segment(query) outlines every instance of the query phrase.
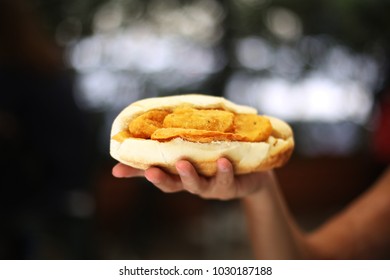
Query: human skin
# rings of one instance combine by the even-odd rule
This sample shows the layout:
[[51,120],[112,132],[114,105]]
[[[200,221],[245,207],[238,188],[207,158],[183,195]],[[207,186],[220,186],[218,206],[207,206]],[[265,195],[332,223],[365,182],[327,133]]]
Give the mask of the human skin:
[[275,175],[272,170],[235,176],[230,162],[226,158],[221,158],[216,162],[218,169],[216,176],[208,178],[199,176],[190,162],[183,160],[176,162],[176,168],[179,175],[169,174],[158,168],[153,167],[143,171],[121,164],[114,166],[112,173],[115,177],[124,178],[143,176],[163,192],[169,193],[185,191],[206,199],[215,199],[224,200],[239,199],[242,204],[248,226],[248,230],[255,258],[260,259],[374,259],[389,257],[390,251],[390,168],[363,194],[344,209],[332,217],[317,229],[310,233],[305,232],[298,226],[290,212],[282,195]]

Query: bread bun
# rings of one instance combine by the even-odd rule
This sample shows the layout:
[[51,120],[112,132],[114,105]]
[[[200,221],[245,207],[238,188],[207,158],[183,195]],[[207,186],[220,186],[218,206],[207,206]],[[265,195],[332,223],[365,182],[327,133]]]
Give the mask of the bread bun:
[[[217,172],[216,163],[217,159],[224,157],[228,158],[233,164],[235,174],[242,174],[266,170],[283,166],[291,156],[294,147],[293,132],[289,125],[282,120],[268,116],[264,116],[270,120],[272,127],[272,133],[265,142],[215,141],[207,143],[192,142],[177,138],[164,142],[160,142],[156,140],[135,138],[130,137],[122,141],[118,141],[111,138],[110,147],[110,153],[113,158],[124,164],[140,169],[146,169],[152,166],[156,166],[176,175],[175,163],[181,159],[190,160],[200,175],[211,176]],[[171,110],[179,106],[191,104],[191,106],[202,109],[223,109],[238,114],[257,114],[256,108],[238,105],[224,98],[198,94],[187,94],[174,96],[150,98],[141,100],[131,104],[127,107],[117,116],[112,125],[111,137],[127,129],[130,122],[138,116],[152,109]]]

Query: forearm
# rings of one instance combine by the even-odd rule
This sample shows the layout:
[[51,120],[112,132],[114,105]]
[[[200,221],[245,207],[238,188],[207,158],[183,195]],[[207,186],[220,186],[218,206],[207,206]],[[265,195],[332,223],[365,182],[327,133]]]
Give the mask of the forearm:
[[378,181],[369,189],[342,211],[333,217],[318,229],[308,236],[307,241],[313,253],[312,258],[333,259],[365,259],[388,258],[390,255],[390,223],[390,167]]
[[305,240],[303,235],[288,211],[287,207],[281,194],[275,177],[272,172],[261,175],[266,177],[262,179],[263,185],[254,193],[242,199],[243,206],[247,219],[248,229],[251,240],[255,258],[262,259],[299,259],[306,258],[307,252]]

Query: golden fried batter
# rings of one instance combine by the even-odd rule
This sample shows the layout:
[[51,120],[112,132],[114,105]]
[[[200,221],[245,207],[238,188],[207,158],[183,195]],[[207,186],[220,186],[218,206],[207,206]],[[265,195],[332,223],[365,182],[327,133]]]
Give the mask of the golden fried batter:
[[239,114],[235,116],[234,123],[235,128],[233,132],[241,136],[246,140],[243,141],[254,142],[258,142],[266,140],[271,135],[272,131],[272,126],[268,118],[259,115],[251,114]]
[[129,125],[129,131],[134,138],[140,138],[149,139],[155,130],[162,127],[164,119],[169,113],[169,111],[161,110],[151,110],[139,116],[132,121]]
[[166,116],[164,120],[163,127],[168,128],[176,128],[197,129],[210,131],[214,131],[225,132],[232,131],[233,127],[234,114],[231,112],[221,110],[209,109],[208,110],[202,109],[197,109],[186,106],[177,108],[174,112]]
[[179,137],[188,141],[204,143],[208,143],[214,141],[235,141],[258,142],[266,140],[272,134],[272,126],[268,118],[254,114],[235,114],[231,112],[220,109],[198,109],[188,106],[183,106],[176,108],[173,112],[166,110],[151,110],[135,118],[128,126],[129,130],[120,132],[112,137],[120,143],[129,137],[167,141]]

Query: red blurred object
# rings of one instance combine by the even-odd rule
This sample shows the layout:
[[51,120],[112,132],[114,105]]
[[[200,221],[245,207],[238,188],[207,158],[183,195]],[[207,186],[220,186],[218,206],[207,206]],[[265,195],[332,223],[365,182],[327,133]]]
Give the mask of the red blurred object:
[[375,156],[381,161],[388,163],[390,163],[390,90],[388,90],[386,96],[379,105],[378,111],[378,115],[376,121],[376,125],[373,137],[373,140]]

